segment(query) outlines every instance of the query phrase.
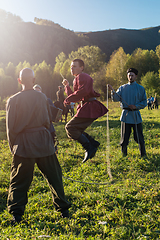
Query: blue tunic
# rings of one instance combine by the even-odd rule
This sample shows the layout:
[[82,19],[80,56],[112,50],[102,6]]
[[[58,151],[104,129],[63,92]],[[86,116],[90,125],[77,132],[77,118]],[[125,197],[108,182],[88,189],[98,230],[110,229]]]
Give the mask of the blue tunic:
[[[128,83],[121,86],[120,86],[116,92],[115,94],[111,93],[111,97],[113,101],[119,101],[121,102],[120,106],[122,109],[122,113],[120,119],[120,121],[130,124],[138,124],[142,122],[141,114],[140,113],[139,109],[142,109],[146,107],[147,105],[147,99],[144,87],[140,85],[135,82],[131,83]],[[134,105],[136,106],[136,110],[132,111],[127,110],[123,108],[129,108],[128,105]]]

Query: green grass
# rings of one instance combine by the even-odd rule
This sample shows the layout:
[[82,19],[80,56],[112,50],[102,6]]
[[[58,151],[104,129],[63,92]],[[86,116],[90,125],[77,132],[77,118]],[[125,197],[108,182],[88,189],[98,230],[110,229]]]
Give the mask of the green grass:
[[[29,200],[22,223],[14,228],[10,226],[11,215],[8,213],[6,205],[9,182],[10,168],[12,157],[10,153],[6,139],[5,126],[5,112],[1,110],[0,115],[1,142],[0,148],[0,239],[20,240],[25,239],[112,239],[116,240],[121,239],[160,239],[160,131],[160,110],[156,110],[148,111],[147,108],[141,111],[143,121],[143,125],[147,154],[148,158],[140,158],[138,146],[134,141],[132,135],[128,148],[128,156],[123,158],[121,154],[119,142],[120,138],[120,117],[121,111],[118,103],[109,103],[110,149],[108,160],[107,143],[106,115],[94,122],[86,131],[102,143],[101,144],[94,158],[82,164],[84,152],[80,144],[67,138],[64,128],[65,122],[54,124],[56,129],[59,141],[58,156],[62,169],[65,192],[68,199],[72,204],[70,211],[72,219],[62,219],[59,213],[54,210],[50,192],[46,182],[37,168],[35,167],[34,178],[28,194]],[[107,172],[107,162],[109,160],[111,165],[112,181],[110,179]],[[93,182],[93,184],[80,183],[76,181],[88,182]],[[74,182],[65,178],[73,178]],[[101,184],[106,183],[106,185]]]

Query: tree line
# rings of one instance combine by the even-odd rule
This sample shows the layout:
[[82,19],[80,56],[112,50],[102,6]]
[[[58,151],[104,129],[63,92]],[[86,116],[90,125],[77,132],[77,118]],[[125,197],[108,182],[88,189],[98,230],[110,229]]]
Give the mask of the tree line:
[[28,62],[24,61],[15,66],[14,64],[10,62],[7,64],[0,63],[0,88],[1,108],[4,107],[5,100],[10,96],[20,90],[21,90],[21,86],[19,85],[17,80],[18,76],[20,70],[26,67],[32,68],[35,73],[36,83],[41,85],[43,92],[50,98],[54,101],[56,98],[56,91],[58,90],[58,86],[62,84],[63,76],[68,79],[68,80],[72,86],[73,77],[70,72],[70,65],[72,60],[76,58],[81,58],[85,63],[85,72],[89,74],[94,80],[94,89],[101,94],[101,100],[106,100],[106,92],[107,84],[110,84],[116,89],[121,85],[127,82],[126,72],[129,67],[137,68],[139,72],[137,82],[144,86],[146,90],[147,95],[153,95],[156,93],[160,96],[160,45],[158,45],[155,51],[151,50],[143,50],[139,48],[135,50],[132,54],[126,54],[123,48],[121,47],[114,51],[110,57],[110,60],[106,64],[106,55],[101,51],[99,47],[95,46],[89,46],[79,47],[77,51],[72,51],[68,56],[62,52],[56,57],[55,61],[56,63],[54,67],[44,61],[38,64],[32,65]]
[[12,23],[19,22],[23,22],[22,18],[21,17],[16,15],[9,12],[4,11],[6,10],[0,9],[0,22],[1,22],[5,23],[3,22],[14,24]]

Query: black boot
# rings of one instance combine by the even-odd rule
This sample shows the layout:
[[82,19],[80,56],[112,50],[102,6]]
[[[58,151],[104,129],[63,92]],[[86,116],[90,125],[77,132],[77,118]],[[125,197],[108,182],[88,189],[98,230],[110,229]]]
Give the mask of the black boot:
[[94,147],[98,148],[100,144],[98,141],[94,140],[94,138],[90,136],[90,135],[85,132],[82,134],[85,135]]
[[123,157],[127,156],[127,146],[121,146],[121,150]]
[[139,146],[141,157],[147,156],[146,155],[145,145],[144,144],[140,145],[139,143]]
[[20,215],[15,214],[14,216],[13,214],[13,220],[12,218],[11,225],[13,226],[20,223],[22,220],[22,216]]
[[64,218],[69,218],[69,210],[67,209],[63,210],[61,212],[61,217]]
[[83,161],[82,161],[83,163],[87,161],[89,159],[93,158],[93,157],[95,154],[97,150],[97,148],[93,146],[86,136],[82,134],[77,140],[78,142],[82,144],[83,148],[87,151],[85,151],[85,156]]

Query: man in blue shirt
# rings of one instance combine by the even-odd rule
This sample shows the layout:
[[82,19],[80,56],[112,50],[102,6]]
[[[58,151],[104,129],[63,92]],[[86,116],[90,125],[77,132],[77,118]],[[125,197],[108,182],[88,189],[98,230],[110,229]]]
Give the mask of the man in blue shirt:
[[152,111],[152,107],[151,98],[150,96],[147,100],[148,110],[151,109]]
[[128,83],[123,85],[119,87],[117,91],[115,92],[112,86],[108,84],[108,86],[111,90],[111,96],[113,101],[120,101],[121,103],[122,112],[120,120],[121,122],[121,139],[120,143],[123,156],[127,156],[127,145],[128,145],[131,132],[132,127],[133,128],[134,134],[134,139],[139,145],[140,152],[141,156],[142,157],[146,155],[145,146],[144,135],[143,137],[142,120],[141,115],[139,110],[145,108],[147,105],[147,100],[145,91],[144,87],[136,83],[136,78],[138,74],[138,70],[134,68],[128,68],[127,73]]

